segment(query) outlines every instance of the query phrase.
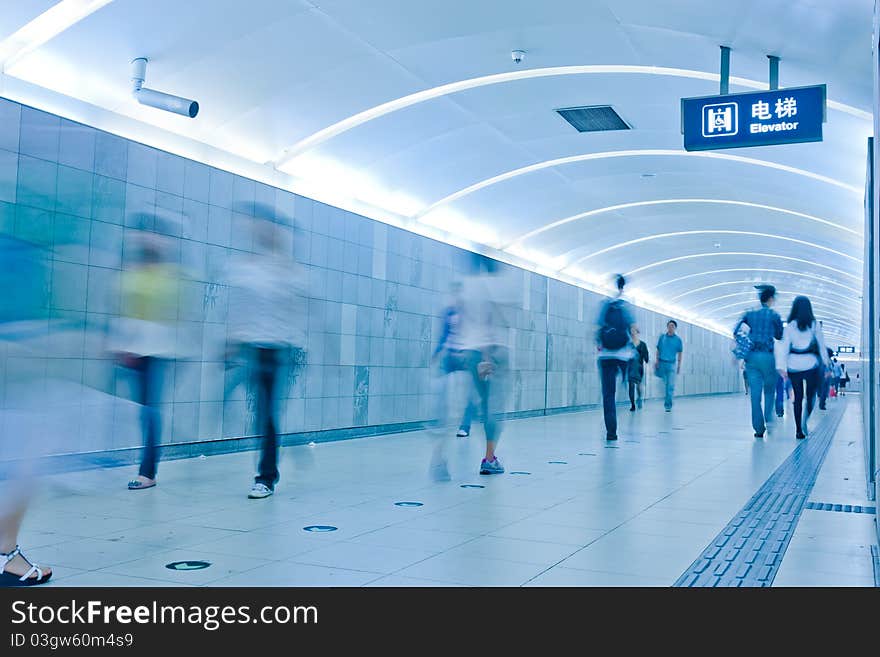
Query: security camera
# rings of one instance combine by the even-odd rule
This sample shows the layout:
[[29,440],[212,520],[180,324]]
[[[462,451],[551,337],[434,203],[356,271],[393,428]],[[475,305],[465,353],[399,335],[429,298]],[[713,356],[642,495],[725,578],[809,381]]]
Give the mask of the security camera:
[[147,58],[137,58],[132,61],[132,94],[139,103],[145,105],[191,118],[195,118],[199,110],[199,104],[195,101],[144,87]]
[[521,50],[512,50],[511,53],[511,57],[514,63],[519,63],[523,60],[525,55],[525,51]]

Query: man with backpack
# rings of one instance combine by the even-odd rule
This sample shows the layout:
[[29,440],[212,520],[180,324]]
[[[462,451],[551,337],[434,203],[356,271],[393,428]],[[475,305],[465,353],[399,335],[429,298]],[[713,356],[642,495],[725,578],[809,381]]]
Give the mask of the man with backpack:
[[[776,370],[774,353],[775,341],[780,340],[783,334],[782,318],[771,308],[775,304],[776,290],[772,285],[758,285],[761,308],[746,312],[734,328],[733,335],[737,337],[743,325],[748,326],[749,347],[748,352],[743,354],[747,374],[750,386],[750,395],[752,414],[752,423],[756,438],[764,437],[767,422],[773,421],[774,404],[778,374]],[[761,407],[763,389],[764,408]]]
[[631,331],[636,325],[629,306],[621,298],[625,284],[625,278],[618,274],[616,278],[617,294],[603,303],[598,318],[597,345],[603,403],[603,409],[607,440],[617,440],[616,391],[616,381],[618,374],[625,376],[628,370],[628,363],[635,353],[631,343]]

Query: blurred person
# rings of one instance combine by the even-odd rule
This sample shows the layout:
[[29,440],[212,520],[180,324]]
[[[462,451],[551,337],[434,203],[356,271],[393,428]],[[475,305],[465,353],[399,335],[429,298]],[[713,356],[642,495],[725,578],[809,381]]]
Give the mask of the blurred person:
[[[462,286],[461,282],[453,282],[450,288],[451,300],[449,305],[443,310],[441,334],[436,347],[432,355],[432,361],[438,363],[442,375],[448,375],[452,373],[467,370],[465,356],[461,341],[461,320]],[[476,403],[474,399],[474,391],[469,388],[467,396],[467,404],[457,432],[457,437],[465,437],[469,436],[473,416],[476,411]]]
[[645,365],[650,362],[647,346],[640,338],[639,328],[633,326],[631,329],[631,338],[635,353],[628,363],[628,370],[629,396],[631,403],[630,411],[635,411],[637,407],[641,409],[643,405],[644,383],[644,373]]
[[[774,351],[775,341],[781,339],[783,331],[781,317],[772,309],[776,298],[776,288],[771,285],[760,285],[756,287],[759,291],[760,308],[747,311],[734,327],[733,332],[735,339],[743,326],[749,327],[749,347],[744,359],[750,387],[752,424],[755,438],[762,438],[766,430],[766,424],[772,420],[777,378],[777,374],[774,361]],[[762,411],[762,390],[764,406]]]
[[784,405],[787,392],[786,377],[779,375],[777,379],[775,398],[775,409],[777,417],[784,417]]
[[683,344],[681,338],[676,334],[677,324],[676,320],[670,319],[667,323],[667,331],[658,338],[656,357],[654,369],[656,373],[664,382],[665,388],[664,407],[667,412],[672,410],[676,376],[680,374],[683,350]]
[[503,274],[501,263],[482,255],[474,254],[471,274],[463,278],[461,304],[461,343],[467,365],[478,399],[478,413],[483,422],[486,439],[485,455],[480,464],[480,474],[488,475],[504,473],[504,467],[495,452],[502,433],[501,415],[506,399],[506,388],[510,361],[508,341],[510,322],[508,306],[512,304],[513,297],[509,277]]
[[52,577],[52,569],[32,562],[23,554],[18,542],[19,532],[34,491],[35,484],[32,457],[37,445],[47,437],[40,434],[41,422],[47,411],[45,400],[45,377],[39,366],[40,349],[32,343],[46,334],[46,318],[48,306],[48,270],[46,252],[34,244],[0,233],[0,284],[4,292],[0,302],[0,372],[10,372],[8,366],[12,358],[31,365],[17,368],[15,378],[9,377],[0,389],[0,455],[3,467],[0,476],[0,587],[32,586],[46,583]]
[[227,358],[242,358],[248,365],[251,385],[256,394],[256,424],[258,435],[262,436],[258,468],[248,499],[262,499],[272,495],[280,478],[278,466],[278,432],[277,409],[280,375],[283,367],[298,367],[305,359],[307,309],[304,273],[292,257],[292,243],[286,243],[284,230],[274,219],[274,209],[258,203],[255,207],[253,253],[240,254],[232,259],[226,273],[229,296],[227,327]]
[[[160,451],[162,421],[160,409],[167,367],[173,357],[176,345],[176,321],[180,273],[179,266],[173,262],[168,238],[156,232],[143,231],[136,237],[135,261],[122,272],[120,316],[113,321],[107,347],[115,356],[120,365],[131,370],[135,377],[135,400],[141,407],[141,420],[144,448],[137,478],[128,481],[129,490],[141,490],[155,487]],[[156,218],[151,215],[141,215],[135,219],[139,225],[155,225]]]
[[840,365],[840,374],[839,387],[838,392],[839,396],[845,396],[845,391],[847,384],[851,381],[848,372],[846,371],[846,367],[845,363],[841,362]]
[[[776,351],[776,367],[780,376],[789,378],[792,383],[794,394],[793,410],[796,424],[796,438],[801,439],[805,438],[807,431],[807,422],[812,412],[820,382],[820,368],[827,357],[826,346],[822,330],[815,319],[810,300],[805,296],[797,296],[793,302],[784,332]],[[806,410],[803,404],[806,395]],[[806,383],[806,393],[803,388]]]
[[623,275],[617,274],[615,278],[616,292],[614,296],[606,299],[601,306],[597,322],[596,341],[598,352],[598,361],[603,402],[603,412],[606,431],[606,440],[610,441],[617,440],[616,389],[616,380],[619,373],[626,377],[630,360],[634,357],[635,351],[630,337],[638,328],[628,304],[621,298],[626,282]]
[[841,365],[836,357],[833,357],[830,365],[832,374],[831,377],[831,396],[834,397],[838,396],[839,392],[839,388],[842,371]]
[[[826,404],[831,383],[832,373],[832,369],[829,365],[834,353],[831,348],[826,347],[827,359],[823,359],[823,363],[821,367],[820,376],[819,405],[819,410],[826,410]],[[819,322],[820,326],[822,326],[822,322]]]

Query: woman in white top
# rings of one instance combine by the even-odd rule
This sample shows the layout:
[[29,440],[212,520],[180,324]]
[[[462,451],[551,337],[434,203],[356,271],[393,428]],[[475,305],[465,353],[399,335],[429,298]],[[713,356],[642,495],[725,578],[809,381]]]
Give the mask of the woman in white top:
[[[776,344],[776,363],[780,376],[790,378],[794,392],[794,411],[798,440],[806,437],[806,421],[812,412],[821,376],[821,366],[827,363],[827,351],[821,327],[815,320],[810,300],[804,296],[799,296],[794,299],[782,339]],[[805,383],[807,403],[806,414],[802,416]]]

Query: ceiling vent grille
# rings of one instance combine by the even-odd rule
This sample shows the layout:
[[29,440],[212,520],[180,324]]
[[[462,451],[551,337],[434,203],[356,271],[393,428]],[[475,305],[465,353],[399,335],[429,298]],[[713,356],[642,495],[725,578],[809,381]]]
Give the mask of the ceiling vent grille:
[[589,132],[619,130],[628,130],[632,127],[627,124],[611,106],[604,105],[588,106],[559,109],[555,110],[559,114],[579,132]]

